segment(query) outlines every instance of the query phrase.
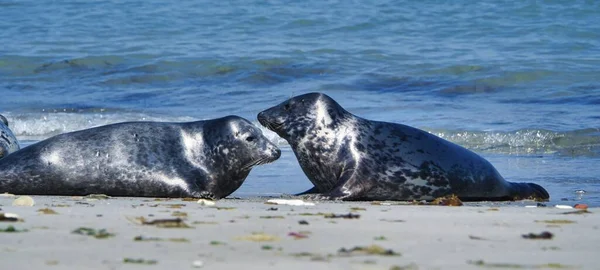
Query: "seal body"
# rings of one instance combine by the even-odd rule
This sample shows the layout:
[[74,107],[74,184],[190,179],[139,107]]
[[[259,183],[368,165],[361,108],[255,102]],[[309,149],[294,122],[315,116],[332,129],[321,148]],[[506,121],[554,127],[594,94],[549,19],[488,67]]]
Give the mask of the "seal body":
[[27,147],[0,160],[0,192],[19,194],[50,195],[84,195],[98,193],[114,196],[169,197],[196,197],[217,199],[225,197],[238,189],[254,166],[271,162],[279,158],[280,150],[263,135],[261,130],[245,119],[234,115],[222,118],[203,121],[183,123],[149,122],[128,122],[109,125],[58,135]]
[[20,149],[18,142],[12,131],[9,129],[7,120],[4,116],[0,115],[0,159],[4,158],[7,155]]
[[351,114],[328,96],[320,93],[311,93],[292,98],[258,114],[259,122],[289,142],[303,170],[315,187],[305,193],[317,193],[311,197],[319,199],[366,200],[430,200],[440,197],[453,194],[466,201],[493,200],[510,200],[534,197],[540,199],[548,199],[549,195],[541,186],[530,183],[508,183],[489,162],[472,151],[419,129],[400,124],[367,120]]

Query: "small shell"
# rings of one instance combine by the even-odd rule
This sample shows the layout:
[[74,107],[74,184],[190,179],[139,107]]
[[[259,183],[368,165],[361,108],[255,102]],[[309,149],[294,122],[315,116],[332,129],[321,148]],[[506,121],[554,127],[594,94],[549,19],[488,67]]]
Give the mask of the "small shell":
[[213,202],[215,201],[203,199],[199,199],[197,202],[198,204],[206,206],[213,206],[217,203]]
[[195,260],[197,261],[193,261],[192,266],[192,267],[197,268],[202,268],[204,266],[204,262],[199,260]]

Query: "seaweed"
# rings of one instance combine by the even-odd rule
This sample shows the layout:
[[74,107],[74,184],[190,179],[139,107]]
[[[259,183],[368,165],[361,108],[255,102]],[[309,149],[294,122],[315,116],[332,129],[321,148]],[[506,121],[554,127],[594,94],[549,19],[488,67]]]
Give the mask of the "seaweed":
[[123,263],[139,264],[148,265],[154,265],[158,263],[158,261],[156,260],[150,260],[142,259],[124,258],[123,261]]
[[80,227],[71,232],[74,234],[77,234],[91,236],[97,239],[105,239],[110,237],[114,237],[115,235],[114,233],[110,233],[105,229],[96,230],[92,228],[84,227]]

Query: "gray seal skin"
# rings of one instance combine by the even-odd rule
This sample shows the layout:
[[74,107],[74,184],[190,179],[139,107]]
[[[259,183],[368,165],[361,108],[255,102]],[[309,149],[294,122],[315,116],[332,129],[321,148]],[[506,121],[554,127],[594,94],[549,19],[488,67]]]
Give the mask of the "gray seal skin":
[[236,115],[211,120],[182,123],[152,122],[128,122],[109,125],[58,135],[27,147],[0,160],[0,193],[5,192],[16,194],[49,195],[71,195],[104,194],[112,196],[160,197],[190,197],[219,199],[227,196],[239,188],[253,167],[274,161],[279,158],[281,151],[263,135],[262,131],[247,120]]
[[4,158],[7,155],[16,151],[20,149],[18,142],[12,131],[9,128],[7,119],[2,115],[0,115],[0,159]]
[[528,198],[549,199],[549,194],[541,186],[531,183],[513,183],[505,181],[493,166],[486,160],[472,151],[416,128],[400,124],[367,120],[349,113],[330,97],[320,93],[311,93],[291,98],[278,105],[259,113],[257,118],[262,125],[275,132],[290,144],[305,174],[314,185],[312,189],[297,195],[310,194],[306,196],[313,199],[361,200],[429,200],[453,194],[466,201],[499,200],[512,200]]

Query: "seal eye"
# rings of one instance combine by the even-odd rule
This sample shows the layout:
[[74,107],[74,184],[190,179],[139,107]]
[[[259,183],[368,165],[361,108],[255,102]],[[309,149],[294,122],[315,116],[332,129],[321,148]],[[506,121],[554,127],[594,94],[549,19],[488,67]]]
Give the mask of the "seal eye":
[[289,110],[291,106],[290,103],[288,103],[284,105],[284,110],[287,111]]
[[246,141],[251,142],[252,142],[256,139],[254,138],[256,137],[250,136],[246,138]]

